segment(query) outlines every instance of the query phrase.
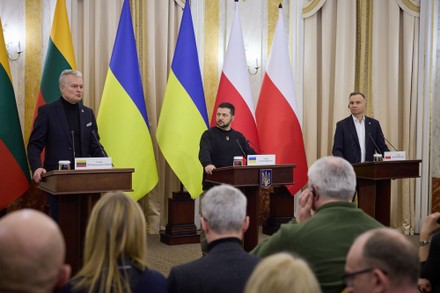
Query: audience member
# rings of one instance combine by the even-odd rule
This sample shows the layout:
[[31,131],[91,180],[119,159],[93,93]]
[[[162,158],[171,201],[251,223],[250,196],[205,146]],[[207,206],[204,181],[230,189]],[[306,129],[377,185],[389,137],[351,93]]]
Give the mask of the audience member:
[[206,192],[202,201],[202,215],[201,220],[202,228],[205,233],[208,244],[208,254],[198,260],[172,268],[171,272],[168,278],[169,292],[192,293],[214,293],[218,292],[239,293],[243,292],[246,283],[254,268],[259,261],[258,257],[250,255],[243,250],[241,243],[243,236],[249,225],[249,218],[246,214],[247,198],[237,189],[228,185],[221,185],[212,188]]
[[420,247],[419,251],[419,255],[421,263],[421,279],[419,283],[419,288],[421,292],[429,292],[440,293],[440,222],[440,212],[436,212],[425,218],[420,234],[420,239],[419,243]]
[[274,292],[279,293],[320,293],[321,291],[318,281],[305,261],[288,253],[277,253],[262,260],[257,266],[253,272],[247,283],[244,293],[270,293]]
[[44,293],[53,292],[65,284],[70,276],[70,266],[64,264],[65,252],[65,244],[61,231],[55,222],[49,217],[39,211],[28,209],[24,209],[7,214],[0,221],[0,292]]
[[166,279],[158,272],[148,269],[146,265],[146,224],[143,212],[140,207],[134,199],[119,191],[105,194],[96,204],[92,211],[86,230],[84,258],[84,264],[76,276],[68,283],[63,292],[158,292],[163,293],[167,292]]
[[418,292],[417,286],[420,270],[419,259],[417,249],[405,236],[396,230],[389,228],[379,228],[364,233],[356,239],[348,253],[343,280],[347,287],[345,291],[354,293],[365,292],[371,293],[378,292],[397,292],[401,293],[410,292]]
[[279,252],[286,251],[294,253],[305,259],[314,272],[321,286],[322,292],[340,292],[345,287],[340,277],[343,273],[346,255],[354,239],[365,231],[382,226],[381,224],[358,208],[352,202],[356,185],[356,178],[353,166],[341,157],[324,157],[315,162],[309,169],[308,173],[309,181],[309,186],[301,195],[299,201],[299,212],[297,218],[290,223],[282,225],[278,231],[268,239],[259,244],[251,253],[263,257]]

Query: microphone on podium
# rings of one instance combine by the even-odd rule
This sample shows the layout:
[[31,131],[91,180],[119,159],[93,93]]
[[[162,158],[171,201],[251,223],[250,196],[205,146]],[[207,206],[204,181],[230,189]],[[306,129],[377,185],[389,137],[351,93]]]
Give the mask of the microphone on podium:
[[236,139],[236,141],[245,159],[247,156],[242,147],[238,139]]
[[398,151],[398,150],[386,137],[382,134],[381,134],[385,141],[396,151]]
[[101,152],[103,156],[104,157],[108,157],[107,153],[105,151],[99,141],[96,134],[95,130],[92,130],[92,133],[94,138],[98,144],[100,148]]
[[372,137],[370,133],[368,133],[369,137],[373,143],[376,149],[383,158],[383,155],[381,151]]
[[75,150],[75,143],[74,134],[74,130],[71,130],[72,147],[73,158],[74,162],[76,157]]
[[259,153],[261,154],[265,154],[267,153],[263,150],[257,145],[248,139],[247,140],[246,139],[247,143],[258,149]]

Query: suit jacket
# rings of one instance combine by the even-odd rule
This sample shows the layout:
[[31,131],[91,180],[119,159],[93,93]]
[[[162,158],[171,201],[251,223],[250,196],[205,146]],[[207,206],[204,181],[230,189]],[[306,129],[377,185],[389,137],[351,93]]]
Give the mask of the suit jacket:
[[[338,122],[336,128],[332,153],[335,156],[342,157],[351,163],[357,163],[361,162],[361,152],[360,145],[352,115]],[[366,150],[365,161],[373,161],[373,157],[375,150],[383,155],[384,152],[389,150],[385,142],[380,124],[378,120],[365,116],[365,144]]]
[[[73,166],[74,161],[72,136],[61,98],[52,103],[41,106],[38,110],[38,115],[35,121],[28,145],[28,157],[32,173],[38,168],[43,167],[40,157],[41,151],[45,148],[44,168],[48,171],[58,169],[58,160],[70,160]],[[81,142],[81,151],[83,157],[101,157],[105,156],[104,152],[99,143],[99,137],[97,129],[96,120],[92,109],[85,106],[80,103],[79,106],[80,133],[81,141],[74,144]],[[93,135],[92,131],[96,132]]]
[[433,234],[429,250],[429,253],[426,261],[421,263],[421,277],[428,279],[431,283],[433,293],[439,293],[440,291],[440,260],[440,232]]
[[168,287],[170,293],[180,292],[197,293],[221,293],[225,292],[232,293],[243,293],[247,281],[260,258],[249,254],[242,249],[240,241],[236,238],[227,238],[215,241],[210,244],[210,248],[214,244],[207,255],[195,261],[175,267],[172,269],[168,278]]

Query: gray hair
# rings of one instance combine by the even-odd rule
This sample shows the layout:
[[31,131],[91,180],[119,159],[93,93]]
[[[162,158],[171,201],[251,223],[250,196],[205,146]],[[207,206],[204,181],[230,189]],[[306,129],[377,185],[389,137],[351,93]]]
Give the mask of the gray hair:
[[396,230],[389,228],[379,228],[369,232],[370,234],[364,245],[363,254],[363,260],[367,267],[378,268],[386,272],[392,284],[397,288],[399,288],[403,285],[408,284],[415,285],[417,284],[420,272],[420,264],[417,247],[406,238],[406,237]]
[[309,169],[308,174],[310,186],[316,186],[318,189],[319,195],[324,198],[333,198],[346,201],[351,201],[354,195],[356,188],[356,176],[353,167],[349,162],[342,158],[327,156],[329,157],[324,157],[316,161]]
[[207,222],[212,230],[218,233],[240,232],[246,215],[246,211],[247,199],[240,190],[232,186],[224,184],[222,185],[213,187],[207,191],[202,200],[202,216]]
[[61,86],[65,84],[65,76],[69,75],[73,75],[78,77],[82,77],[83,76],[81,72],[77,70],[66,69],[61,72],[59,79],[59,86]]

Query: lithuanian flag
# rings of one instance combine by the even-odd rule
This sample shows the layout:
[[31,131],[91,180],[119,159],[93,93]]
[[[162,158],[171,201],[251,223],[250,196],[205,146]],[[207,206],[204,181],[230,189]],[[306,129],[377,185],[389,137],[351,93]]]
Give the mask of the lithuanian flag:
[[0,209],[6,208],[12,202],[24,193],[29,187],[29,171],[26,158],[23,138],[15,97],[10,70],[9,63],[4,40],[2,24],[0,19]]
[[34,120],[38,113],[38,108],[42,105],[56,101],[61,95],[58,82],[60,74],[63,70],[70,69],[76,70],[76,64],[70,28],[65,2],[65,0],[57,0],[52,26],[49,42],[40,85],[40,89],[34,113]]

